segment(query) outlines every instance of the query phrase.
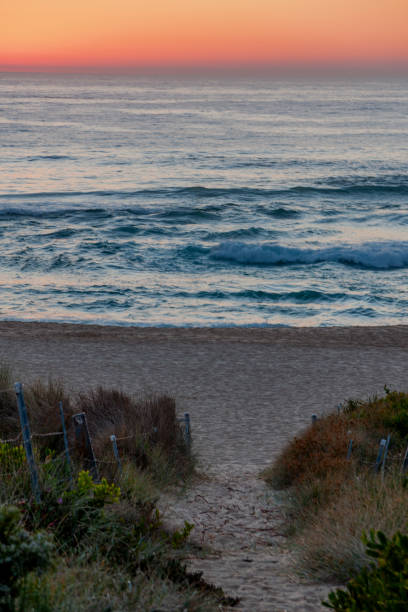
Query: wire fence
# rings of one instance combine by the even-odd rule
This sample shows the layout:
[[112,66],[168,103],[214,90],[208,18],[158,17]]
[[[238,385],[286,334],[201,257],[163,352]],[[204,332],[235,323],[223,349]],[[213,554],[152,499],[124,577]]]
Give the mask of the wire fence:
[[[13,388],[1,389],[0,394],[14,392],[16,396],[16,400],[21,430],[16,436],[6,439],[0,439],[0,479],[15,478],[22,474],[30,477],[32,494],[37,502],[41,501],[42,489],[42,481],[45,475],[48,479],[52,478],[54,484],[66,483],[72,485],[74,472],[71,454],[71,450],[76,454],[80,451],[82,465],[86,466],[95,482],[100,482],[99,466],[114,466],[115,475],[124,472],[118,442],[134,439],[140,441],[140,435],[133,434],[118,437],[114,434],[109,436],[112,452],[112,460],[96,458],[93,447],[85,412],[72,415],[69,420],[69,428],[73,430],[74,436],[69,441],[68,434],[68,429],[62,403],[58,404],[59,415],[61,423],[61,430],[46,432],[31,432],[27,408],[24,398],[22,383],[16,382]],[[189,413],[184,413],[183,417],[176,417],[177,421],[181,426],[185,443],[189,450],[191,446],[191,430]],[[35,440],[42,441],[56,437],[62,437],[63,443],[63,449],[58,451],[45,447],[38,448],[35,444]],[[143,433],[141,437],[146,437],[150,433]],[[38,468],[39,463],[41,467],[41,474]],[[152,433],[158,432],[155,427]]]

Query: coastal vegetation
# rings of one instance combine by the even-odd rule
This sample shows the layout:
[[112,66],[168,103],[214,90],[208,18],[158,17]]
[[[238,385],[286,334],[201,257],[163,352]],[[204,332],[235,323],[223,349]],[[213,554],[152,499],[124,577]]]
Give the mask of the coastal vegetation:
[[[264,471],[263,478],[275,488],[284,492],[288,530],[291,537],[300,572],[306,577],[326,581],[346,582],[353,578],[351,593],[355,593],[358,585],[365,584],[367,593],[376,586],[377,591],[387,592],[384,575],[388,576],[393,572],[393,585],[400,589],[399,595],[407,606],[408,594],[402,584],[408,579],[406,547],[408,504],[408,480],[404,472],[404,460],[408,442],[408,394],[390,390],[385,386],[385,395],[364,401],[350,400],[344,403],[337,412],[323,416],[290,442],[270,467]],[[391,608],[369,608],[367,599],[362,607],[350,603],[350,592],[345,600],[341,595],[332,598],[333,610],[391,610]],[[395,568],[391,564],[394,557],[388,553],[391,549],[395,552],[405,550],[405,557],[401,554],[399,582],[395,576]],[[369,564],[374,555],[379,563]],[[340,607],[347,600],[349,607]]]
[[[202,579],[201,573],[189,573],[182,560],[193,545],[187,541],[194,526],[187,522],[177,532],[166,529],[157,505],[160,494],[168,488],[182,490],[194,476],[194,457],[177,418],[174,398],[164,396],[133,398],[120,391],[101,388],[74,396],[66,392],[62,384],[51,381],[34,383],[25,387],[25,398],[29,416],[36,468],[41,494],[35,497],[22,439],[11,370],[7,367],[0,369],[0,552],[0,610],[16,612],[146,610],[213,610],[236,601]],[[84,448],[76,444],[72,423],[74,414],[86,412],[99,478],[94,477]],[[58,402],[63,404],[71,461],[66,461]],[[115,461],[110,437],[115,434],[121,462]]]

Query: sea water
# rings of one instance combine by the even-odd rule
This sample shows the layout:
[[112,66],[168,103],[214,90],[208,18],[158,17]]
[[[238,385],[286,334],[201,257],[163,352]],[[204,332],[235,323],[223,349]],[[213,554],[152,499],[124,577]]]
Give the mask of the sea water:
[[8,74],[0,74],[0,319],[88,322],[105,324],[203,326],[236,325],[358,325],[407,323],[408,299],[408,82],[400,79],[355,79],[213,78]]

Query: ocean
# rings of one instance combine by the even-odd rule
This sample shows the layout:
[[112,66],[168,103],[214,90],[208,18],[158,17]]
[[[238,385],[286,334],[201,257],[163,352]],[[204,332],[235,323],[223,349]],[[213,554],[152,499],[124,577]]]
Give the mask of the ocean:
[[305,326],[402,324],[408,321],[408,80],[386,79],[214,78],[9,74],[0,74],[0,316],[1,320],[54,321],[147,326]]

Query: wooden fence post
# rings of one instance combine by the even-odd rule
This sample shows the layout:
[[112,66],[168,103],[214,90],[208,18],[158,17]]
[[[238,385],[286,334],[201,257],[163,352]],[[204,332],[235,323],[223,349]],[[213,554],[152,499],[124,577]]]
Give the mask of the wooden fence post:
[[403,462],[401,468],[401,472],[404,473],[405,473],[408,468],[408,446],[407,446],[404,457]]
[[384,450],[386,443],[386,439],[382,438],[380,442],[379,448],[375,464],[375,471],[378,472],[380,467],[383,455]]
[[14,385],[17,398],[17,402],[21,426],[24,446],[30,473],[33,493],[36,501],[41,502],[41,494],[37,469],[35,462],[28,417],[23,394],[22,384],[18,382]]
[[184,413],[185,434],[185,440],[188,447],[189,449],[191,445],[191,430],[190,419],[190,415],[187,411],[186,413]]
[[386,441],[386,445],[385,443],[383,458],[382,457],[381,474],[383,480],[384,478],[385,468],[385,464],[388,452],[389,444],[390,444],[391,434],[388,434]]
[[90,465],[90,471],[94,480],[99,482],[99,475],[98,471],[97,464],[92,446],[91,440],[88,428],[87,421],[85,413],[79,413],[75,415],[74,414],[73,418],[75,425],[75,436],[79,445],[81,445],[87,456],[87,459]]
[[122,474],[122,466],[121,462],[117,445],[116,437],[113,433],[110,437],[110,439],[112,443],[113,450],[116,461],[117,461],[120,473]]
[[72,468],[69,450],[68,440],[66,430],[64,414],[62,401],[60,401],[59,404],[59,408],[62,426],[65,452],[66,460],[69,472],[69,477],[72,484],[73,481]]

